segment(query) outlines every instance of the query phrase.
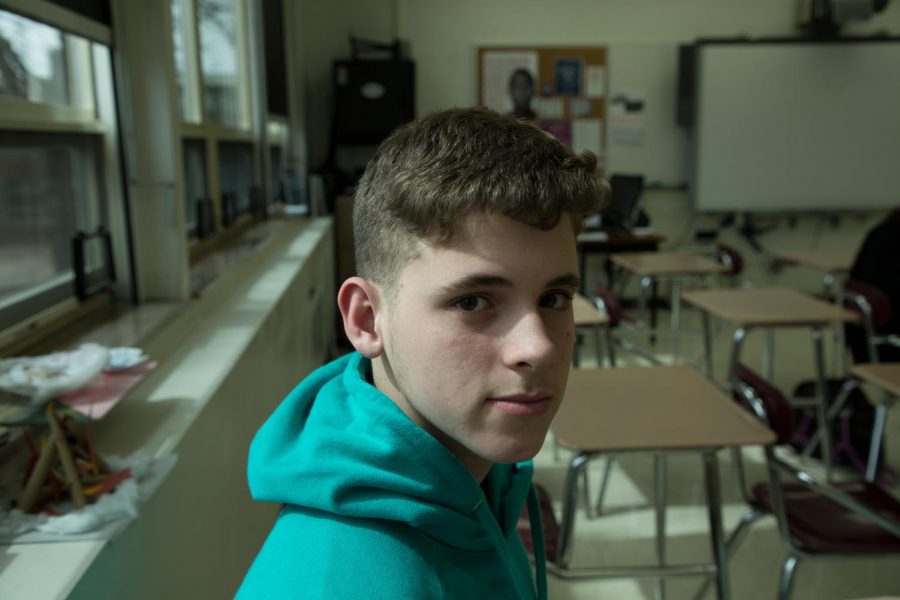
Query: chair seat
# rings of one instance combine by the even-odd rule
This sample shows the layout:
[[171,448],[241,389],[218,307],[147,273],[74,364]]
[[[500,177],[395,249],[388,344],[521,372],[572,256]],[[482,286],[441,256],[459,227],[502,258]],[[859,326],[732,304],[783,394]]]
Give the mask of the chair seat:
[[[543,486],[535,484],[535,488],[538,496],[541,514],[541,520],[544,533],[546,559],[551,562],[556,562],[559,533],[559,527],[552,507],[552,503],[549,494]],[[526,550],[533,556],[533,543],[527,505],[523,509],[518,522],[517,528]]]
[[[823,496],[799,484],[784,484],[782,488],[791,536],[798,547],[803,550],[818,553],[854,553],[875,554],[900,552],[900,538],[894,536],[880,527]],[[900,517],[900,502],[877,486],[866,482],[847,482],[832,485],[873,511],[895,519]],[[768,483],[759,483],[753,487],[753,496],[769,512],[776,513],[772,500]]]

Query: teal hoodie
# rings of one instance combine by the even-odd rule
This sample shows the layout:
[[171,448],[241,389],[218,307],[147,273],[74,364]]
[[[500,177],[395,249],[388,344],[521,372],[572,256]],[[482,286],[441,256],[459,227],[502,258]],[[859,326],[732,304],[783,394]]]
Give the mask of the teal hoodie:
[[[531,483],[532,463],[493,466],[481,487],[466,468],[436,439],[412,422],[389,398],[367,382],[371,362],[354,352],[318,369],[292,391],[261,428],[251,444],[248,468],[249,489],[256,500],[286,504],[242,584],[237,598],[383,599],[546,599],[543,546],[537,501]],[[535,534],[537,575],[535,580],[516,525],[527,500]]]

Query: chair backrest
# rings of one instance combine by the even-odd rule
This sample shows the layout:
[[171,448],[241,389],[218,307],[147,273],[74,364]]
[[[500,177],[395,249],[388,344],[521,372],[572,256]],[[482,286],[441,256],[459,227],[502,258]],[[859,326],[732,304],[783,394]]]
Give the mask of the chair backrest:
[[716,248],[717,258],[719,262],[727,268],[727,275],[736,276],[741,274],[744,268],[744,262],[742,254],[736,248],[723,244],[718,244]]
[[622,309],[620,300],[615,293],[602,285],[598,285],[595,294],[594,302],[597,308],[605,312],[609,319],[609,327],[618,327],[622,318]]
[[[749,390],[758,401],[763,414],[755,416],[764,418],[765,422],[776,435],[778,444],[788,444],[793,437],[794,429],[794,421],[793,410],[783,393],[769,382],[743,364],[737,363],[736,376],[739,383],[745,386],[744,390]],[[735,399],[742,403],[749,400],[741,394],[739,389],[734,391]]]
[[844,303],[847,308],[854,311],[864,313],[864,308],[859,303],[854,301],[853,295],[862,297],[868,305],[871,311],[872,324],[876,330],[885,326],[892,320],[892,310],[890,302],[886,294],[876,286],[848,278],[844,285],[845,291],[849,293]]

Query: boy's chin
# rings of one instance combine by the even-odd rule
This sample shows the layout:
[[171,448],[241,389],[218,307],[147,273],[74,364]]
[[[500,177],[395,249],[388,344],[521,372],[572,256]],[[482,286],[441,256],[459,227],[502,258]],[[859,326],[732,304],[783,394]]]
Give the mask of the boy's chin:
[[530,460],[534,458],[540,450],[544,441],[544,436],[539,439],[529,440],[524,442],[519,440],[514,444],[508,446],[491,448],[483,455],[485,459],[494,464],[507,464],[520,462]]

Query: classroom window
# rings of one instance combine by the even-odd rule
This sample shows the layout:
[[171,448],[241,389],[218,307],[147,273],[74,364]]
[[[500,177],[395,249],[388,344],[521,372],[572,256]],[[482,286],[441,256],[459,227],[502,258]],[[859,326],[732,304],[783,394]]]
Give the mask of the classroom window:
[[[12,325],[26,313],[34,313],[72,295],[71,237],[78,231],[93,231],[104,222],[105,209],[101,194],[98,140],[91,136],[0,131],[0,329]],[[88,269],[97,269],[101,259],[98,249],[89,246],[86,258]]]
[[179,110],[182,120],[189,122],[200,122],[198,79],[196,53],[196,36],[195,15],[191,0],[173,0],[171,4],[174,61],[179,102]]
[[204,116],[210,122],[237,128],[248,127],[245,86],[245,53],[244,19],[240,18],[239,9],[242,3],[237,0],[197,0],[200,43],[200,54]]
[[218,147],[220,184],[222,203],[221,209],[223,226],[229,227],[237,217],[250,211],[255,192],[253,154],[253,145],[248,143],[221,142]]
[[66,105],[93,111],[94,105],[93,89],[90,83],[90,43],[85,39],[0,9],[0,95],[40,103]]
[[[116,151],[116,122],[110,51],[105,45],[5,10],[0,10],[0,334],[24,325],[30,317],[75,297],[72,240],[78,234],[96,234],[99,227],[109,230],[107,198],[117,198],[118,155]],[[104,281],[110,272],[106,270],[105,236],[89,238],[84,245],[84,266],[88,282]],[[127,267],[120,264],[120,274]]]

